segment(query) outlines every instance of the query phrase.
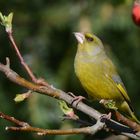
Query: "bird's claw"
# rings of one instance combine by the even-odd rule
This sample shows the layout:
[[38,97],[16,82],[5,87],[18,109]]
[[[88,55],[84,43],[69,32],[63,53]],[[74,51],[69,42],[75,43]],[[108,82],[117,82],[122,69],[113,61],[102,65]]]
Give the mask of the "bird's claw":
[[112,113],[110,112],[107,114],[102,114],[102,116],[100,118],[101,122],[105,122],[103,121],[107,120],[111,119]]
[[85,97],[81,96],[75,96],[73,93],[69,92],[68,94],[73,97],[71,104],[74,104],[75,103],[76,107],[80,101],[81,103],[81,101],[87,99]]

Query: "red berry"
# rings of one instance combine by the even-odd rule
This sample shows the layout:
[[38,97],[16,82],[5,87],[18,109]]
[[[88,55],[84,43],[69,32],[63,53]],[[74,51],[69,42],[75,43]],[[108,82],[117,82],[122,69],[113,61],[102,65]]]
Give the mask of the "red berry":
[[132,10],[132,16],[133,20],[136,25],[140,26],[140,0],[135,0]]

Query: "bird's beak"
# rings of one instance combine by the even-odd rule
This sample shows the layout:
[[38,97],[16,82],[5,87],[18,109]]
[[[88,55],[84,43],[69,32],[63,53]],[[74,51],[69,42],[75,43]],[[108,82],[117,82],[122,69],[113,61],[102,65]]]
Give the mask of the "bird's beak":
[[79,32],[74,32],[74,34],[77,40],[80,44],[83,44],[84,40],[85,39],[84,34],[83,34]]

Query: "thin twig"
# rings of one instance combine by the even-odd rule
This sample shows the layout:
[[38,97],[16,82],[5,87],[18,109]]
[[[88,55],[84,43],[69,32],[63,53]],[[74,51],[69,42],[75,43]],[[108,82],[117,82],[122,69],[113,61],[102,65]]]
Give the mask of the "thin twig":
[[19,131],[35,132],[37,132],[38,135],[68,135],[72,134],[70,135],[77,134],[91,134],[89,133],[90,131],[89,127],[81,128],[77,128],[65,130],[56,130],[44,129],[28,126],[30,127],[6,127],[6,130]]
[[6,130],[19,131],[35,132],[37,132],[38,135],[48,135],[46,134],[53,135],[61,135],[76,134],[92,134],[92,135],[99,131],[99,130],[103,129],[103,128],[105,125],[105,123],[102,123],[99,119],[96,124],[90,127],[76,128],[65,130],[55,130],[43,129],[35,127],[30,126],[28,123],[20,121],[16,119],[15,118],[5,114],[1,112],[0,113],[0,117],[11,122],[16,124],[17,125],[19,126],[17,127],[6,127]]
[[21,63],[24,67],[31,78],[33,82],[36,82],[37,80],[35,76],[34,75],[31,70],[25,62],[16,44],[14,40],[12,32],[7,32],[8,34],[8,36],[12,44],[12,46],[15,50],[18,57]]
[[5,114],[1,112],[0,113],[0,118],[2,118],[9,121],[14,123],[19,126],[26,127],[24,126],[29,126],[29,124],[25,122],[20,121],[16,119],[15,118]]
[[12,31],[8,31],[10,32],[7,32],[9,38],[12,44],[12,46],[16,52],[17,55],[20,61],[20,62],[23,66],[27,72],[33,82],[41,85],[47,86],[48,84],[45,80],[41,78],[39,79],[37,79],[30,68],[25,62],[17,46],[13,37]]
[[6,127],[6,130],[19,131],[35,132],[37,132],[38,135],[67,135],[72,134],[70,135],[79,134],[92,134],[92,135],[99,131],[99,130],[103,129],[104,125],[105,124],[100,125],[102,124],[96,124],[91,127],[76,128],[64,130],[57,130],[43,129],[30,126],[20,127]]

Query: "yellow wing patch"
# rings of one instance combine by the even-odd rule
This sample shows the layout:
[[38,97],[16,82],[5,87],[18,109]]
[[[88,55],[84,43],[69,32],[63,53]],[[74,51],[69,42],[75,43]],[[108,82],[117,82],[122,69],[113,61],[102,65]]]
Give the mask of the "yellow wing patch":
[[126,90],[125,89],[122,85],[122,84],[117,83],[119,84],[117,84],[116,82],[117,87],[120,91],[122,95],[125,99],[126,101],[130,103],[130,99],[128,95],[127,94]]
[[[124,98],[126,101],[126,103],[127,101],[129,105],[130,103],[131,102],[126,90],[123,84],[120,80],[116,80],[115,82],[114,78],[113,78],[110,76],[106,74],[107,79],[108,78],[113,82],[120,92],[120,93]],[[118,78],[120,77],[116,75]]]

